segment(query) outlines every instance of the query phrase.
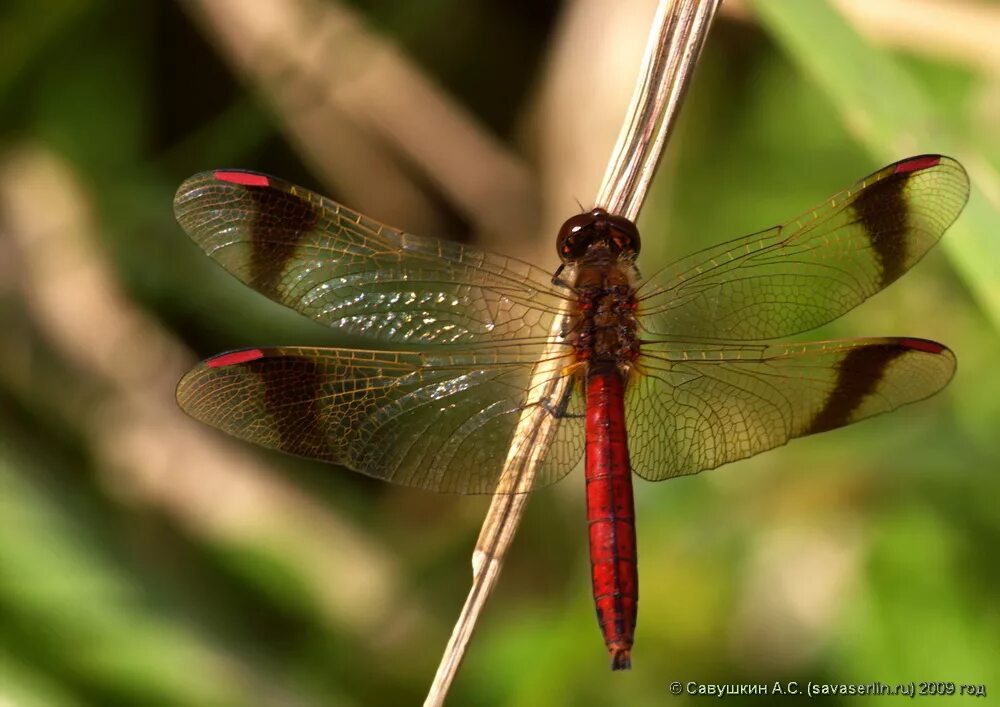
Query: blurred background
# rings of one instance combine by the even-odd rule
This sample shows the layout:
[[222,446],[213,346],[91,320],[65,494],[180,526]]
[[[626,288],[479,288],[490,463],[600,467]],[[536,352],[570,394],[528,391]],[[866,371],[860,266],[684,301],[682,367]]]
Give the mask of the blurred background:
[[[15,0],[0,14],[0,705],[390,705],[422,702],[470,582],[470,556],[489,499],[437,496],[250,447],[185,418],[172,399],[177,378],[200,357],[251,344],[357,344],[263,299],[212,264],[175,224],[170,205],[176,185],[193,172],[230,165],[278,174],[408,231],[480,244],[552,269],[554,231],[566,216],[591,205],[630,95],[655,4],[653,0],[537,2],[238,0],[59,0],[44,4]],[[704,700],[668,694],[670,680],[726,683],[951,681],[999,691],[1000,403],[1000,4],[983,0],[793,2],[727,2],[714,27],[641,221],[645,271],[700,247],[784,221],[890,161],[927,151],[951,154],[967,165],[974,187],[969,206],[941,245],[899,283],[832,325],[803,337],[909,335],[945,341],[959,356],[959,374],[941,396],[848,429],[824,434],[703,475],[636,487],[642,606],[631,673],[611,674],[590,598],[583,485],[578,474],[535,495],[452,692],[452,705],[662,705]]]

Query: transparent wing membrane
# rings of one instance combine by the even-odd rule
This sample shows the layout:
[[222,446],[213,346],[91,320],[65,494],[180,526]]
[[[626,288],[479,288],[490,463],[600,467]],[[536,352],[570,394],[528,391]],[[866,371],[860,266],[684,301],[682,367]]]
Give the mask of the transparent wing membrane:
[[[538,430],[555,424],[553,441],[542,451],[533,489],[560,479],[584,454],[584,378],[590,355],[553,334],[553,324],[566,312],[574,314],[580,341],[608,340],[629,327],[607,310],[594,315],[593,298],[574,304],[577,293],[552,283],[551,274],[522,262],[458,244],[420,238],[388,228],[322,197],[273,177],[237,170],[198,174],[182,184],[175,199],[176,218],[201,248],[236,277],[265,295],[325,325],[414,351],[405,352],[293,347],[247,349],[219,355],[193,368],[178,385],[177,400],[189,414],[230,434],[270,448],[338,464],[383,480],[431,490],[464,493],[506,493],[526,490],[504,476],[504,468],[538,454],[522,437],[526,419]],[[846,425],[930,396],[945,386],[955,370],[955,357],[945,346],[921,339],[885,338],[803,344],[753,342],[799,333],[838,317],[897,279],[933,246],[961,211],[970,190],[966,173],[956,161],[937,155],[921,155],[889,165],[788,223],[695,253],[670,265],[637,287],[639,352],[624,390],[632,469],[643,478],[658,480],[712,468],[782,445],[790,439]],[[590,263],[591,282],[610,282]],[[569,262],[562,275],[571,279],[578,263]]]
[[[291,347],[253,349],[223,354],[200,364],[181,380],[176,394],[181,405],[192,416],[237,437],[273,449],[337,464],[388,481],[435,491],[462,493],[496,493],[509,491],[500,475],[514,440],[514,431],[534,386],[545,382],[532,379],[532,371],[543,351],[536,347],[503,346],[444,354],[410,353]],[[582,406],[577,385],[570,385],[567,399],[542,401],[544,412],[559,419],[554,443],[545,451],[532,489],[558,480],[580,461],[583,450]]]
[[942,389],[952,377],[956,363],[952,352],[940,344],[919,339],[883,338],[798,344],[791,343],[753,346],[658,343],[646,344],[626,391],[626,414],[633,470],[642,477],[654,481],[714,468],[780,446],[793,438],[840,427],[923,399]]
[[545,336],[566,294],[551,284],[551,274],[522,262],[455,243],[421,238],[391,229],[319,195],[275,178],[253,173],[216,171],[197,174],[183,183],[175,196],[175,214],[182,227],[207,254],[246,284],[274,300],[324,324],[386,344],[468,344]]
[[954,221],[968,198],[969,180],[960,164],[946,156],[926,155],[897,162],[878,171],[806,213],[782,225],[709,248],[675,262],[638,287],[640,325],[649,336],[688,339],[760,340],[788,336],[820,326],[838,317],[890,284],[924,256]]

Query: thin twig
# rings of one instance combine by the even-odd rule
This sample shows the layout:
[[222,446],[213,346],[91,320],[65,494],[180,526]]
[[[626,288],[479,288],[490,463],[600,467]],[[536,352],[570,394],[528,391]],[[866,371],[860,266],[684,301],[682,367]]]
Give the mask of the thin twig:
[[610,212],[619,214],[635,221],[645,197],[708,33],[709,26],[722,0],[661,0],[649,39],[642,68],[628,113],[596,200]]
[[[639,211],[714,16],[721,0],[660,0],[633,99],[596,203],[634,220]],[[555,420],[543,406],[530,404],[542,400],[559,400],[572,378],[553,376],[553,366],[561,365],[558,338],[566,312],[553,325],[550,347],[534,370],[531,397],[520,420],[501,481],[502,492],[494,496],[472,558],[473,583],[425,702],[425,707],[442,705],[463,657],[481,610],[497,581],[503,560],[521,519],[543,449],[547,448],[556,430]]]
[[[452,634],[425,702],[425,706],[442,704],[462,659],[481,611],[498,580],[503,560],[516,532],[531,490],[542,452],[547,449],[557,428],[556,420],[540,402],[561,399],[567,387],[572,384],[572,378],[557,375],[559,367],[566,364],[557,345],[552,345],[534,369],[530,387],[531,393],[515,431],[514,438],[498,487],[506,492],[495,495],[482,527],[472,559],[473,579],[469,594]],[[562,329],[565,313],[555,319],[550,338],[553,342]]]

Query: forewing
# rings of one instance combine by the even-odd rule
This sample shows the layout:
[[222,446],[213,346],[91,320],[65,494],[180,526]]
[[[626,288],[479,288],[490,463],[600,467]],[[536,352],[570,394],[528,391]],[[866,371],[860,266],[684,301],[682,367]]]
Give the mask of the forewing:
[[958,216],[968,198],[969,184],[965,170],[952,158],[926,154],[889,165],[786,224],[707,249],[671,264],[638,288],[640,326],[648,335],[684,339],[759,340],[792,335],[832,321],[891,283],[923,257]]
[[[558,480],[578,462],[583,452],[583,429],[578,387],[571,379],[558,380],[558,393],[544,399],[535,394],[549,381],[532,373],[541,353],[532,347],[500,346],[489,349],[437,354],[365,351],[342,349],[289,347],[242,350],[216,356],[195,367],[178,383],[177,398],[182,408],[193,417],[244,440],[289,453],[338,464],[386,481],[435,491],[465,493],[495,493],[513,491],[513,480],[501,478],[505,461],[511,453],[532,454],[525,444],[520,451],[514,439],[515,427],[525,411],[525,400],[535,401],[532,412],[552,416],[557,429],[553,443],[546,447],[532,489]],[[552,376],[562,376],[562,359],[552,361]]]
[[885,338],[816,343],[733,346],[647,344],[626,390],[626,421],[632,443],[629,451],[635,473],[653,481],[710,469],[785,444],[789,439],[840,427],[928,397],[943,388],[954,374],[956,362],[952,352],[938,343],[919,339]]
[[551,282],[551,275],[526,263],[458,244],[416,237],[382,225],[317,194],[272,177],[241,171],[217,171],[198,174],[182,183],[175,198],[175,216],[184,229],[203,250],[237,278],[272,299],[322,323],[381,342],[463,344],[547,336],[563,295]]

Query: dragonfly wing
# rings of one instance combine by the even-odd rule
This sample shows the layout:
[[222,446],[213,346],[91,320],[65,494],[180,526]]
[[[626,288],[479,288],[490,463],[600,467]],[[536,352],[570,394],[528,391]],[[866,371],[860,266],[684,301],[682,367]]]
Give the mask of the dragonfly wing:
[[747,345],[717,345],[647,344],[626,390],[626,418],[632,444],[630,451],[634,471],[643,478],[654,481],[710,469],[785,444],[787,440],[843,426],[925,398],[945,387],[957,366],[953,353],[942,345],[921,339],[881,338],[803,344]]
[[203,250],[237,278],[272,299],[326,325],[381,341],[399,344],[429,343],[464,344],[546,336],[565,294],[550,282],[552,275],[525,263],[459,244],[416,237],[382,225],[321,196],[276,178],[244,171],[217,171],[198,174],[181,184],[174,201],[175,215],[183,228]]
[[[294,347],[250,349],[222,354],[199,364],[180,381],[176,395],[182,408],[193,417],[237,437],[273,449],[341,465],[383,480],[435,491],[463,493],[494,493],[512,491],[501,473],[514,441],[514,431],[530,400],[536,401],[532,411],[553,417],[557,428],[555,440],[545,451],[532,489],[561,479],[579,460],[583,451],[583,417],[569,413],[580,405],[578,387],[571,378],[559,378],[545,399],[536,394],[547,381],[532,375],[540,353],[515,346],[437,354]],[[561,361],[552,361],[552,376],[560,376]]]
[[959,215],[969,195],[969,180],[962,166],[952,158],[926,154],[891,164],[788,223],[698,252],[672,264],[642,284],[638,290],[640,326],[654,336],[702,339],[757,340],[788,336],[820,326],[838,317],[890,284],[924,256]]

